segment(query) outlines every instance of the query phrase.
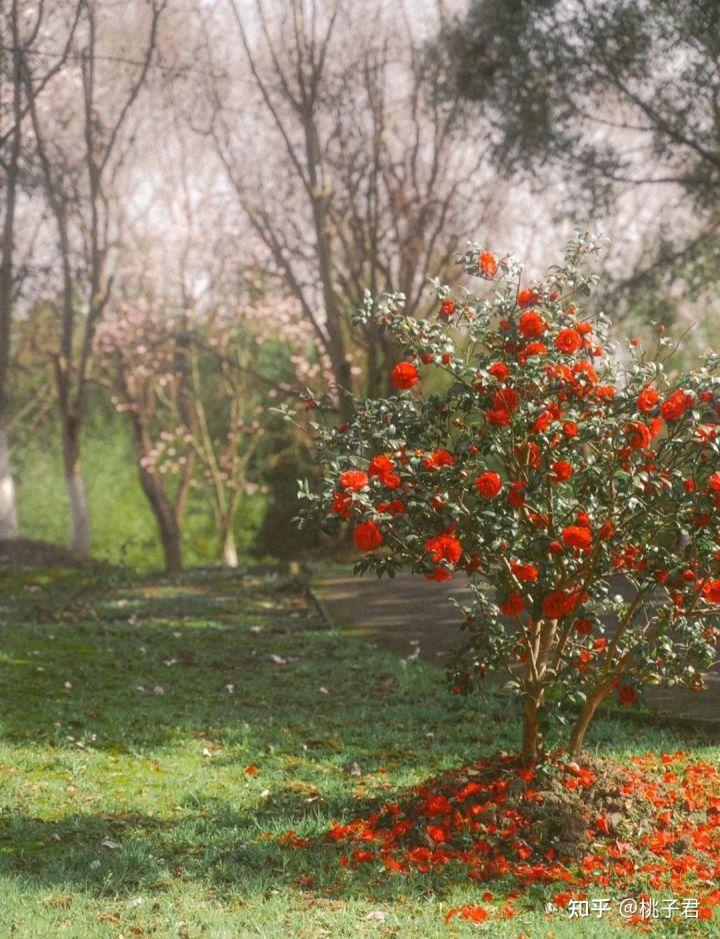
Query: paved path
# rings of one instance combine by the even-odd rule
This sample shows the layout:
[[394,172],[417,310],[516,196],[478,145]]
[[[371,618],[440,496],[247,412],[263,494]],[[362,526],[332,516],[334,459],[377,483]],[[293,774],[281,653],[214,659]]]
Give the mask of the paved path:
[[[450,584],[431,582],[413,575],[399,575],[395,578],[356,577],[349,573],[338,573],[326,577],[315,586],[315,593],[328,616],[340,627],[404,658],[419,656],[435,665],[443,666],[452,651],[464,642],[464,635],[459,626],[459,613],[449,601],[450,595],[462,600],[470,596],[467,589],[458,578]],[[718,721],[720,734],[720,673],[708,676],[709,691],[696,694],[683,687],[666,689],[649,688],[645,698],[650,708],[664,714],[669,713],[685,718]]]

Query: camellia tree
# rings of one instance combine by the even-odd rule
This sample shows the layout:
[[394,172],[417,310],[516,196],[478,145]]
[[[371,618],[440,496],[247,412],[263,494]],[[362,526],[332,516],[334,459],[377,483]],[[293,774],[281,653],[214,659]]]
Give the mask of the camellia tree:
[[[406,351],[391,373],[397,395],[361,403],[352,419],[338,426],[317,421],[319,454],[327,472],[324,492],[313,495],[305,485],[306,515],[333,533],[349,523],[362,557],[355,571],[391,575],[404,568],[441,583],[461,571],[468,575],[472,601],[461,605],[470,639],[453,669],[453,691],[468,692],[494,670],[505,674],[523,709],[522,757],[527,763],[542,759],[547,719],[574,713],[567,748],[575,759],[599,704],[613,694],[623,706],[634,705],[645,684],[681,683],[701,689],[702,671],[714,661],[718,632],[713,624],[720,613],[720,382],[717,355],[692,374],[672,378],[662,363],[673,352],[669,338],[661,337],[651,357],[632,339],[624,364],[607,356],[600,343],[609,323],[602,315],[591,323],[579,305],[598,278],[585,270],[586,259],[598,250],[598,239],[582,234],[569,244],[563,264],[533,286],[523,286],[520,264],[474,245],[459,259],[466,272],[492,283],[484,298],[467,291],[452,298],[447,287],[433,280],[439,306],[435,320],[416,320],[404,314],[402,294],[375,302],[369,297],[358,317],[388,329]],[[438,372],[431,391],[422,392],[424,372]]]

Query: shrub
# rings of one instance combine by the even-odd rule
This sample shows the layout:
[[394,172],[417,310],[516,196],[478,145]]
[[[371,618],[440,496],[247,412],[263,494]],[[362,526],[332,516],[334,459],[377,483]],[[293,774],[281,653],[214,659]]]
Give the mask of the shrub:
[[[575,758],[598,705],[612,694],[626,707],[635,704],[644,685],[681,682],[700,689],[702,669],[713,660],[718,633],[712,624],[720,609],[720,466],[718,357],[711,355],[700,369],[679,378],[667,374],[663,363],[673,351],[669,340],[661,336],[651,357],[632,339],[624,362],[607,355],[602,340],[609,328],[604,316],[592,319],[578,306],[599,277],[585,272],[585,260],[599,249],[596,239],[583,234],[569,244],[564,261],[533,286],[522,286],[522,269],[513,258],[499,258],[476,244],[459,259],[466,272],[492,284],[483,298],[466,291],[452,298],[447,287],[433,280],[439,315],[430,321],[404,316],[402,295],[390,295],[375,304],[369,296],[357,319],[376,322],[391,333],[404,351],[392,372],[396,396],[363,402],[350,422],[338,426],[317,422],[319,452],[327,480],[322,494],[305,493],[308,515],[331,532],[351,523],[357,548],[366,553],[355,569],[384,575],[406,568],[435,581],[449,581],[459,570],[468,574],[473,602],[461,606],[470,638],[453,671],[453,690],[467,693],[494,671],[504,674],[523,707],[523,756],[528,762],[542,757],[546,719],[575,711],[567,748]],[[447,378],[440,391],[423,392],[425,373],[440,368]]]

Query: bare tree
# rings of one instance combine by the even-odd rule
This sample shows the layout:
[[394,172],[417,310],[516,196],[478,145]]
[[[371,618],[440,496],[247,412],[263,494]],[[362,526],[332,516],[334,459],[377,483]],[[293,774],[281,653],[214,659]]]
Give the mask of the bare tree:
[[217,76],[210,90],[215,105],[209,130],[233,190],[249,223],[267,249],[271,267],[297,299],[331,361],[341,414],[348,415],[352,408],[351,394],[361,389],[360,375],[366,375],[365,391],[376,393],[385,381],[389,342],[373,327],[351,336],[348,314],[360,305],[364,289],[405,292],[411,313],[422,305],[423,269],[443,270],[469,224],[478,225],[492,202],[489,188],[478,198],[488,173],[482,173],[484,151],[463,146],[457,135],[457,105],[442,103],[434,93],[434,73],[421,56],[408,21],[396,26],[402,11],[394,11],[392,24],[378,3],[345,5],[336,0],[294,0],[271,17],[257,0],[252,23],[246,22],[233,0],[230,6],[244,56],[233,84]]
[[[0,79],[8,91],[0,96],[2,127],[0,131],[0,163],[3,173],[2,189],[2,245],[0,249],[0,539],[15,538],[19,533],[7,430],[9,425],[8,402],[8,380],[11,346],[11,329],[19,276],[15,258],[18,199],[21,183],[28,187],[28,145],[24,127],[29,108],[66,63],[79,16],[80,2],[50,16],[42,2],[28,19],[18,0],[11,0],[1,22]],[[41,52],[39,38],[50,25],[56,30],[56,36],[65,36],[64,44],[52,55],[46,56]],[[34,56],[38,57],[34,81],[29,91],[23,80],[23,63]]]
[[[137,59],[106,56],[102,34],[102,7],[94,0],[82,0],[71,53],[76,67],[65,89],[55,89],[53,113],[44,113],[36,104],[37,79],[29,59],[23,56],[21,65],[45,195],[56,224],[61,283],[58,317],[57,345],[53,358],[61,425],[63,459],[72,523],[71,547],[82,557],[90,554],[90,520],[81,463],[80,435],[86,407],[93,338],[110,296],[113,280],[107,269],[113,236],[114,190],[134,139],[126,133],[129,117],[148,76],[155,52],[159,21],[167,0],[149,0],[144,5],[143,46]],[[112,66],[100,75],[101,64],[109,58]],[[81,99],[79,103],[71,80],[78,82]],[[133,25],[140,26],[138,14]]]

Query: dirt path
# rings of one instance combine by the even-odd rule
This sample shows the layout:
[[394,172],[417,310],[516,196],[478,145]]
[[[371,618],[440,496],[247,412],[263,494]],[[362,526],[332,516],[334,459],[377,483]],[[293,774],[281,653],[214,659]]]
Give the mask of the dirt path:
[[[451,595],[461,600],[470,594],[458,581],[451,584],[430,582],[410,575],[399,575],[393,579],[360,578],[348,573],[327,575],[316,584],[315,593],[326,614],[338,627],[405,658],[420,657],[434,665],[443,666],[452,651],[463,643],[463,634],[459,627],[459,614],[449,600]],[[706,678],[710,689],[705,693],[694,693],[683,687],[678,688],[648,689],[646,696],[647,707],[659,714],[717,721],[720,735],[720,675],[716,672]]]

